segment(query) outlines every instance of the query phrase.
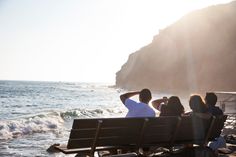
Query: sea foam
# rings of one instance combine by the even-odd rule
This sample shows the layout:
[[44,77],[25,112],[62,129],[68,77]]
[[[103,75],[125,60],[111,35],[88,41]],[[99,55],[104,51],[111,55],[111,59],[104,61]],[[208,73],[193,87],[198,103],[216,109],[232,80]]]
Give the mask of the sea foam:
[[29,134],[46,132],[51,131],[58,131],[61,127],[64,121],[61,117],[60,114],[55,114],[55,113],[52,115],[48,115],[50,114],[34,116],[29,118],[24,118],[13,120],[0,121],[0,140],[3,140],[15,138],[23,135],[27,135]]
[[117,109],[109,109],[105,108],[101,109],[83,109],[77,108],[79,109],[73,109],[65,111],[55,112],[57,111],[52,111],[47,113],[35,115],[32,115],[28,117],[24,117],[16,119],[0,121],[0,140],[5,140],[19,137],[23,135],[27,135],[35,133],[44,133],[50,131],[56,132],[60,131],[63,127],[65,121],[69,121],[73,119],[79,118],[83,118],[108,117],[118,117],[122,112],[121,110]]

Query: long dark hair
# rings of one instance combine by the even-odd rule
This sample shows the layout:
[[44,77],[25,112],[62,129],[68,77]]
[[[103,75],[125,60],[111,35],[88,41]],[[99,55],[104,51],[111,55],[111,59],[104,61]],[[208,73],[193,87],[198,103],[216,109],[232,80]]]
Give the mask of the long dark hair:
[[189,105],[193,112],[199,113],[203,113],[207,112],[208,107],[206,103],[204,101],[200,95],[195,95],[197,94],[193,95],[190,96]]
[[166,106],[164,104],[161,110],[160,116],[181,116],[184,112],[184,108],[179,98],[180,97],[175,96],[171,96],[168,100],[168,102]]

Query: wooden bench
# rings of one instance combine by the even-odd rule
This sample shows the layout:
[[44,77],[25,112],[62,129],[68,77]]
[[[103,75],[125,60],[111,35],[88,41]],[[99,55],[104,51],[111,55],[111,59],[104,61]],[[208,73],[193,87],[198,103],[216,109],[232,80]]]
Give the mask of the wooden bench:
[[227,116],[226,115],[218,117],[213,117],[209,119],[205,119],[187,116],[185,117],[166,117],[144,118],[107,118],[85,119],[76,119],[74,120],[72,128],[68,142],[66,146],[56,146],[55,148],[62,152],[66,154],[76,153],[90,156],[94,156],[94,151],[108,150],[127,149],[133,152],[139,153],[139,149],[142,148],[154,146],[157,147],[164,147],[170,149],[175,145],[184,144],[197,144],[204,147],[209,140],[212,140],[220,135],[222,129]]

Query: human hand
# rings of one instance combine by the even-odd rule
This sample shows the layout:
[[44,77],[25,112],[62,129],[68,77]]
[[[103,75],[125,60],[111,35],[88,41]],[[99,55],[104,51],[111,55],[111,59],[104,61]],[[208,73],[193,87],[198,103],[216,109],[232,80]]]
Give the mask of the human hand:
[[168,98],[165,96],[163,97],[163,101],[166,105],[168,101]]

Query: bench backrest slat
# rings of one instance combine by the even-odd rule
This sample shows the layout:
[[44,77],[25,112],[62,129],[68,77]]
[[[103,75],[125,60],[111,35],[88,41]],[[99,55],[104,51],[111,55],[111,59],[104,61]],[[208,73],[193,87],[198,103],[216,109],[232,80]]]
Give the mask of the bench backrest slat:
[[96,118],[92,119],[75,119],[73,123],[72,129],[90,128],[97,128],[95,127],[97,124],[99,119],[103,121],[102,127],[112,127],[110,126],[119,127],[130,127],[130,123],[131,124],[135,126],[136,125],[140,126],[140,123],[145,119],[141,118]]
[[[101,128],[101,130],[99,136],[99,137],[116,136],[136,136],[140,134],[136,130],[140,128],[134,127],[136,128],[132,127],[128,129],[126,128],[128,127],[111,127],[107,128]],[[72,130],[71,131],[70,137],[71,139],[86,138],[91,138],[95,136],[96,130],[94,129],[74,129]]]

